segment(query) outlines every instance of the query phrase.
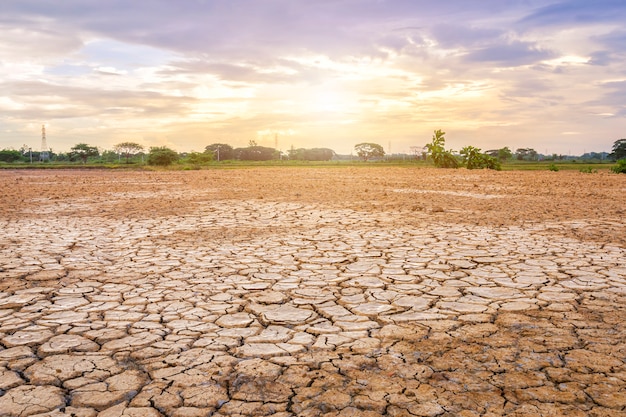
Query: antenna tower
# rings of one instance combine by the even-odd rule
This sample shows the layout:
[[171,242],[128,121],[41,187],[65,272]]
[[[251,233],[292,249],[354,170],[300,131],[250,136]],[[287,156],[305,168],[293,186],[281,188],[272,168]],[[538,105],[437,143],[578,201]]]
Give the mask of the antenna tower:
[[45,125],[42,125],[42,139],[40,157],[40,161],[44,161],[49,159],[49,154],[47,145],[46,136]]

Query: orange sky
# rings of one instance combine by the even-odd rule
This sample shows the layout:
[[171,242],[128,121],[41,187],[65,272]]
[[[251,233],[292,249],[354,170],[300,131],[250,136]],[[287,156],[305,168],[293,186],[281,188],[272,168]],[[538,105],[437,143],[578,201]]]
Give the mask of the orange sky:
[[542,153],[579,154],[590,151],[610,151],[614,141],[626,136],[626,4],[622,1],[496,1],[464,2],[349,0],[303,2],[287,0],[257,1],[248,0],[171,2],[163,0],[111,1],[71,0],[61,3],[9,0],[2,3],[0,25],[0,148],[41,147],[41,124],[47,125],[48,145],[55,151],[64,151],[81,141],[107,150],[120,141],[134,141],[149,146],[167,145],[179,151],[199,150],[216,141],[244,147],[250,141],[284,150],[294,147],[328,147],[339,153],[350,154],[355,144],[366,141],[380,143],[387,152],[410,152],[410,147],[426,145],[436,128],[447,132],[447,147],[457,150],[469,144],[485,149],[531,147]]

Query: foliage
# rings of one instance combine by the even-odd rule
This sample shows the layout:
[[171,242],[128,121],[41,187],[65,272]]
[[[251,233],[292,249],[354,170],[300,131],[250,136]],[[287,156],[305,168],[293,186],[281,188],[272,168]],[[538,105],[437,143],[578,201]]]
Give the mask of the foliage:
[[275,159],[279,159],[279,153],[276,149],[272,148],[255,145],[256,146],[250,146],[246,148],[238,148],[234,150],[234,154],[235,158],[240,160],[247,161],[266,161]]
[[427,152],[428,156],[432,159],[436,167],[445,168],[459,168],[459,163],[456,157],[451,152],[445,150],[445,133],[439,129],[435,131],[431,143],[426,145]]
[[148,160],[148,165],[166,166],[170,165],[178,160],[179,156],[176,152],[171,149],[167,147],[163,146],[164,147],[151,147],[149,151]]
[[358,156],[366,162],[370,159],[375,158],[382,158],[385,154],[383,147],[381,145],[374,143],[358,143],[354,148]]
[[618,139],[618,140],[614,142],[611,154],[608,156],[613,160],[618,161],[626,158],[626,139]]
[[192,164],[199,165],[210,163],[213,159],[213,154],[208,152],[201,153],[199,152],[192,152],[187,155],[187,161]]
[[465,146],[460,152],[463,158],[463,163],[467,169],[488,169],[501,170],[500,162],[495,158],[486,154],[482,153],[480,149],[472,146]]
[[615,173],[622,173],[626,174],[626,159],[621,159],[617,161],[617,165],[612,167],[611,170]]
[[513,155],[511,150],[507,147],[505,147],[498,150],[497,159],[501,162],[503,162],[507,160],[512,159]]
[[129,163],[130,156],[144,150],[143,146],[137,143],[133,142],[123,142],[114,146],[113,150],[117,153],[125,155],[126,163]]
[[498,149],[485,151],[484,153],[496,159],[501,162],[504,162],[513,158],[513,154],[509,148],[507,147],[506,147]]
[[0,150],[0,162],[13,162],[18,161],[22,159],[22,155],[20,151],[7,149],[2,149],[4,150]]
[[227,144],[219,143],[215,143],[205,147],[205,152],[213,154],[215,160],[220,161],[229,160],[234,159],[234,151],[233,147]]
[[331,149],[325,148],[317,148],[307,149],[301,148],[295,149],[293,148],[288,151],[288,155],[290,160],[310,161],[329,161],[335,156],[335,152]]
[[76,158],[80,158],[84,164],[86,163],[88,158],[94,156],[98,156],[99,154],[97,147],[93,146],[84,143],[80,143],[71,148],[69,155],[70,160],[75,160]]
[[597,169],[593,169],[592,167],[588,166],[587,167],[581,168],[580,167],[579,172],[584,173],[596,173],[598,172]]
[[538,155],[537,151],[532,148],[518,148],[516,151],[516,156],[517,160],[533,161],[537,161],[538,159]]
[[550,171],[557,172],[559,171],[559,167],[553,163],[551,164],[550,164],[548,168]]

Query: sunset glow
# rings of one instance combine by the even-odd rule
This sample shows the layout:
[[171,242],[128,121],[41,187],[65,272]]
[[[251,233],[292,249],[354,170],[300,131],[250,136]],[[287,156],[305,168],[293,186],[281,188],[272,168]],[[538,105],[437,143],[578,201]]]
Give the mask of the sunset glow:
[[250,141],[284,150],[294,147],[329,147],[340,153],[350,153],[357,142],[377,142],[400,153],[429,142],[434,129],[447,131],[447,145],[455,150],[470,144],[484,149],[533,147],[542,152],[566,154],[610,150],[614,140],[626,136],[626,2],[614,0],[589,1],[412,1],[344,0],[332,1],[252,0],[175,2],[167,0],[108,1],[70,0],[61,2],[8,0],[0,4],[0,148],[39,147],[41,124],[47,124],[48,144],[54,151],[65,151],[80,141],[109,150],[115,143],[132,140],[148,147],[166,145],[179,151],[200,150],[215,141],[245,147]]

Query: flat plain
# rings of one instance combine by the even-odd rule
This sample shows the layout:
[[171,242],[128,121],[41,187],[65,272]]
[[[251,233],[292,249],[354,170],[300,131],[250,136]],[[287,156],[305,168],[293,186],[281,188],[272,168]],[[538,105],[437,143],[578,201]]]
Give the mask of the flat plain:
[[604,173],[441,170],[369,166],[365,167],[267,167],[186,171],[0,170],[0,416],[92,417],[186,416],[626,416],[626,175]]

